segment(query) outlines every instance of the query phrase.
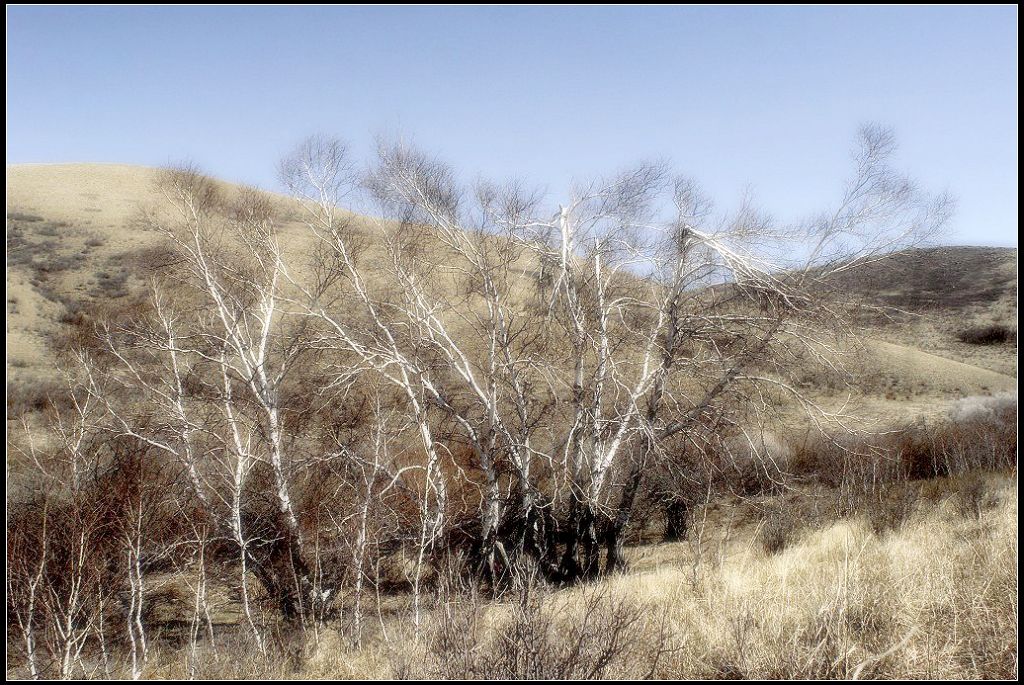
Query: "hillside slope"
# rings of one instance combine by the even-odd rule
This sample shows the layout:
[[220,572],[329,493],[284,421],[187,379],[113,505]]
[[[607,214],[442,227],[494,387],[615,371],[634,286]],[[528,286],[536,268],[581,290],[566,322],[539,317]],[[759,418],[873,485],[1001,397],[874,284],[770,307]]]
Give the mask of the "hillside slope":
[[[53,344],[74,320],[78,308],[97,304],[117,308],[143,296],[150,277],[161,267],[160,257],[164,238],[137,220],[142,208],[160,203],[155,186],[159,170],[142,167],[98,164],[8,165],[7,247],[7,324],[9,399],[30,386],[37,391],[55,378]],[[860,322],[871,340],[856,363],[862,410],[884,416],[897,408],[917,413],[956,397],[1010,390],[1016,386],[1015,344],[969,345],[956,337],[966,327],[990,323],[1016,327],[1016,249],[947,247],[904,252],[859,268],[837,286],[865,302],[885,307],[881,314]],[[281,230],[296,232],[289,249],[300,253],[305,243],[299,228],[286,225]],[[823,400],[845,401],[847,393],[820,387]]]
[[152,197],[156,170],[120,165],[16,165],[7,167],[7,363],[12,382],[42,380],[53,376],[52,341],[79,305],[100,300],[115,303],[142,285],[146,275],[136,262],[139,256],[160,244],[160,236],[140,228],[135,221],[141,203]]
[[[158,191],[160,169],[114,164],[49,164],[45,165],[9,165],[7,169],[7,361],[10,377],[17,384],[55,378],[53,344],[83,308],[98,306],[116,309],[129,306],[134,298],[145,297],[152,276],[168,267],[167,238],[142,221],[142,213],[165,205]],[[286,242],[290,250],[301,250],[305,234],[286,223],[281,231],[295,233]],[[239,189],[225,182],[222,186],[230,193]]]
[[[1017,281],[1017,250],[1012,248],[957,246],[944,246],[903,251],[847,272],[836,280],[837,287],[851,295],[881,308],[859,322],[872,336],[896,344],[918,348],[939,356],[970,364],[1008,375],[1016,375]],[[1003,343],[978,344],[966,342],[960,337],[973,330],[993,326],[1012,332],[1011,339]]]

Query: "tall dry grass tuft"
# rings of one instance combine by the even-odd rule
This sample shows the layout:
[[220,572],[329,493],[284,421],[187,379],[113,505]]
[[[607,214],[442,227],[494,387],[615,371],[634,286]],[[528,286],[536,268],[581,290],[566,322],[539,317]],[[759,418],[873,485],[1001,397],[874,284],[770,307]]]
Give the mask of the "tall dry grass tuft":
[[444,584],[434,614],[417,651],[392,651],[393,673],[402,678],[571,680],[609,678],[650,678],[657,670],[668,649],[668,627],[664,611],[655,611],[648,601],[624,594],[612,594],[601,583],[571,592],[556,592],[535,575],[522,579],[518,586],[496,601],[485,601],[476,589],[462,584]]

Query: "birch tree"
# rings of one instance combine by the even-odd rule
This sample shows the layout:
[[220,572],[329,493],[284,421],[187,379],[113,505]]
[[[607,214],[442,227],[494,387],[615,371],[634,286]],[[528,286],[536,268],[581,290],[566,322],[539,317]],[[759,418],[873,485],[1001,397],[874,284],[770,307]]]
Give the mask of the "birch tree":
[[[841,319],[825,297],[829,276],[896,248],[911,245],[946,219],[948,198],[927,196],[889,166],[893,138],[884,128],[863,128],[852,177],[837,209],[805,222],[783,225],[764,213],[748,198],[733,212],[717,213],[692,179],[672,175],[664,164],[645,164],[602,180],[579,184],[551,212],[541,195],[517,184],[462,186],[453,169],[400,140],[381,142],[364,184],[356,184],[342,144],[318,139],[287,162],[289,185],[309,214],[309,226],[332,259],[320,262],[323,279],[305,292],[307,313],[325,323],[335,346],[345,348],[404,391],[423,435],[428,471],[438,493],[448,488],[430,411],[453,422],[470,449],[480,478],[479,549],[490,574],[529,547],[551,575],[567,581],[601,571],[600,545],[606,546],[605,570],[621,566],[621,541],[637,493],[655,462],[679,458],[672,451],[707,453],[727,431],[742,431],[745,412],[770,409],[782,394],[821,421],[832,417],[786,379],[795,358],[832,366],[837,348],[829,341]],[[361,233],[335,209],[343,198],[357,201],[367,194],[375,230]],[[364,315],[358,320],[342,309],[323,307],[325,295],[340,281],[351,287]],[[356,237],[382,246],[373,265],[357,261]]]

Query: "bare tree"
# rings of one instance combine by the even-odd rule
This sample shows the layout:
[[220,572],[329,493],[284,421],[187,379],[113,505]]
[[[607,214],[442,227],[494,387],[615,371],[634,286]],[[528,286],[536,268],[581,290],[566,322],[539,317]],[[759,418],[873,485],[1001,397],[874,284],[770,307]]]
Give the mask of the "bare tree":
[[[239,580],[247,622],[262,650],[263,642],[251,610],[247,574],[253,571],[289,617],[302,612],[307,572],[303,533],[294,494],[297,459],[288,454],[289,445],[299,444],[286,426],[283,388],[304,347],[302,334],[282,310],[285,268],[272,205],[264,195],[247,189],[233,197],[222,196],[213,182],[190,168],[168,171],[159,184],[167,205],[149,210],[144,219],[168,235],[186,275],[173,283],[154,281],[151,306],[134,319],[100,328],[103,351],[112,361],[110,382],[123,390],[120,394],[95,386],[92,393],[109,414],[112,433],[138,441],[180,464],[203,514],[219,526],[218,532],[238,546],[241,572]],[[251,473],[262,464],[270,468],[277,514],[256,512]]]
[[[672,177],[663,164],[646,164],[609,178],[578,186],[554,212],[546,213],[539,195],[512,183],[502,187],[483,183],[467,193],[451,168],[403,142],[382,142],[364,185],[379,217],[372,234],[336,207],[359,192],[342,144],[315,138],[283,165],[286,180],[307,213],[309,227],[322,246],[315,285],[304,288],[305,311],[325,324],[324,345],[345,350],[403,390],[423,436],[428,477],[437,493],[446,492],[460,465],[442,462],[431,411],[458,427],[456,438],[470,445],[473,470],[480,474],[479,543],[489,573],[530,548],[554,576],[567,580],[600,572],[600,544],[607,548],[604,569],[621,565],[621,536],[646,473],[678,452],[704,453],[727,431],[742,431],[746,414],[769,410],[782,393],[822,421],[832,417],[786,379],[797,350],[813,362],[834,366],[837,347],[829,342],[839,320],[825,296],[830,275],[917,240],[941,224],[948,212],[949,198],[929,198],[888,166],[892,135],[879,127],[863,128],[855,173],[837,209],[801,225],[780,225],[746,199],[736,212],[718,215],[693,180]],[[337,285],[349,286],[364,310],[361,318],[328,303]],[[371,235],[381,246],[372,265],[357,259]],[[438,499],[429,537],[441,531],[443,499]]]

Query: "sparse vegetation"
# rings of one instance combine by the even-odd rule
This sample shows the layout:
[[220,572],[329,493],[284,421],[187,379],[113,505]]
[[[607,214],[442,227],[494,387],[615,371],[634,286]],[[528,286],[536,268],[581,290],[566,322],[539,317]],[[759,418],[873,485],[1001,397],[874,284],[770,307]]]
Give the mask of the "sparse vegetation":
[[[419,639],[385,597],[381,617],[357,644],[333,622],[297,642],[282,625],[263,651],[236,626],[217,624],[216,649],[205,639],[191,647],[173,632],[152,631],[144,677],[271,678],[557,677],[561,675],[676,678],[926,678],[935,670],[956,678],[1012,678],[1016,676],[1016,498],[1012,480],[1001,475],[984,478],[940,479],[946,486],[925,496],[900,528],[877,534],[862,516],[827,520],[791,539],[784,547],[768,555],[737,538],[733,553],[723,558],[712,545],[695,557],[685,544],[657,552],[657,558],[593,586],[558,591],[533,584],[492,599],[451,564],[459,575],[444,573],[425,611]],[[130,664],[113,657],[105,668],[111,677],[131,677]],[[986,506],[963,512],[959,502],[981,488]]]
[[[848,7],[434,5],[410,6],[60,5],[9,5],[6,203],[6,674],[8,681],[172,681],[1012,680],[1018,679],[1018,174],[1018,9],[1004,6]],[[842,118],[874,110],[898,115],[897,128]]]
[[24,222],[28,223],[37,222],[41,222],[45,219],[37,215],[20,212],[12,212],[7,214],[7,218],[8,222]]
[[497,603],[484,601],[476,591],[462,589],[459,593],[440,595],[427,638],[419,650],[397,650],[391,653],[390,664],[395,675],[402,678],[572,680],[610,678],[645,678],[656,674],[668,652],[670,636],[664,611],[656,611],[641,598],[611,594],[602,587],[587,587],[569,597],[552,591],[532,580]]

